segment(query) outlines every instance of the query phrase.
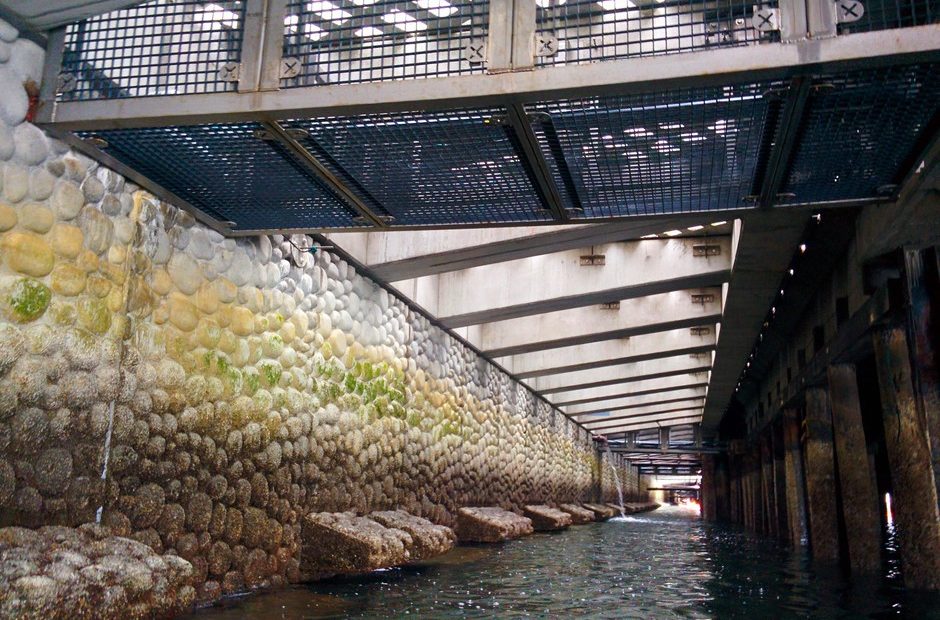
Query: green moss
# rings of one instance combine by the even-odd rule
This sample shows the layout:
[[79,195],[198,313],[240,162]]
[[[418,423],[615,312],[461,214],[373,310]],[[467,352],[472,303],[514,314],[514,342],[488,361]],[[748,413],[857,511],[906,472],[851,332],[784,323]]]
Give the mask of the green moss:
[[244,388],[247,396],[251,396],[255,394],[260,387],[260,375],[255,372],[246,370],[243,374]]
[[417,427],[421,426],[422,416],[419,410],[412,410],[407,413],[405,420],[408,425],[412,427]]
[[216,356],[216,369],[220,376],[225,376],[231,369],[231,365],[227,357],[221,353]]
[[20,278],[8,289],[6,302],[10,318],[16,322],[23,323],[34,321],[45,313],[51,300],[51,290],[40,281],[30,278]]
[[359,383],[357,382],[356,378],[352,373],[348,373],[345,377],[343,384],[347,392],[350,393],[357,391],[357,387],[359,387]]
[[106,332],[110,326],[111,320],[111,315],[104,301],[97,299],[83,299],[78,305],[78,318],[81,325],[93,333],[98,334],[102,334]]
[[278,364],[263,364],[261,367],[261,373],[268,386],[274,386],[278,384],[283,373],[282,367]]

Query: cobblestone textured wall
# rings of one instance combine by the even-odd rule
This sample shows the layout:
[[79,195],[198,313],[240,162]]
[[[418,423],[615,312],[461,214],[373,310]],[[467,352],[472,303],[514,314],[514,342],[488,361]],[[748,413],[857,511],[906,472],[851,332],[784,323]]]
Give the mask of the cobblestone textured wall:
[[0,22],[0,167],[0,522],[5,525],[82,524],[95,518],[161,552],[174,551],[194,564],[204,595],[296,578],[299,520],[308,511],[403,509],[447,525],[459,505],[495,505],[518,509],[525,503],[590,499],[601,484],[611,494],[586,434],[512,380],[331,253],[298,254],[282,236],[228,240],[26,123],[29,93],[40,74],[42,51]]

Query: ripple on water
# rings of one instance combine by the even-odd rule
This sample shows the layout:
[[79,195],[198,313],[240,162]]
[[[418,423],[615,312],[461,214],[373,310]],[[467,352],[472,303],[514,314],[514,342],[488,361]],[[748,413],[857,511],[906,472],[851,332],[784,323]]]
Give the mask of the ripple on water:
[[940,618],[940,596],[906,593],[890,580],[848,585],[839,573],[812,567],[805,554],[792,552],[734,529],[703,522],[687,510],[668,507],[647,514],[613,518],[608,522],[575,527],[561,533],[539,534],[500,545],[460,547],[436,559],[416,565],[355,577],[334,579],[255,596],[225,600],[221,605],[196,612],[195,619],[363,618],[416,617],[423,618],[549,617],[554,618],[777,618],[800,617],[828,618],[889,617]]

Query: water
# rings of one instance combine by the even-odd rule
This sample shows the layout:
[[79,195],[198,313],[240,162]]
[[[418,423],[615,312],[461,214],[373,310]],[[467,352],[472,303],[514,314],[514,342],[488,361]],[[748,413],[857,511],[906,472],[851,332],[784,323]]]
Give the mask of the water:
[[618,504],[620,511],[621,517],[625,516],[622,487],[617,469],[614,463],[609,444],[605,443],[606,453],[607,459],[613,473],[618,497]]
[[896,578],[849,586],[837,571],[813,568],[806,557],[732,528],[702,522],[688,507],[665,507],[656,511],[573,528],[554,534],[538,534],[502,545],[461,547],[434,561],[419,566],[390,570],[354,578],[340,578],[260,595],[237,598],[195,614],[193,620],[249,618],[264,620],[288,618],[609,618],[879,618],[940,618],[940,595],[906,593],[896,585]]

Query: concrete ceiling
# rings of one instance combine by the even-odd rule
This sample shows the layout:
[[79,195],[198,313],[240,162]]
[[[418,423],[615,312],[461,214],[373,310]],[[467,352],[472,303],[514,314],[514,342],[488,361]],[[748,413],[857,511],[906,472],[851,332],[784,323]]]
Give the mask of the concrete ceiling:
[[[727,300],[746,307],[745,299],[752,299],[755,307],[747,312],[763,317],[769,294],[780,280],[772,277],[768,291],[758,290],[758,283],[744,283],[747,290],[731,296],[727,285],[745,277],[736,272],[735,252],[744,229],[755,239],[743,245],[768,243],[767,235],[782,235],[781,226],[764,231],[766,218],[755,217],[753,225],[701,214],[664,216],[599,225],[469,230],[363,232],[329,234],[329,239],[402,293],[584,427],[613,441],[633,432],[664,427],[685,428],[701,422],[710,392],[716,351],[726,350],[735,359],[749,331],[730,331],[729,345],[720,338]],[[784,270],[787,263],[771,252],[765,265],[756,256],[740,264],[743,271]],[[786,253],[792,249],[789,232],[781,237]],[[760,326],[748,323],[753,332],[746,346],[752,343]]]

